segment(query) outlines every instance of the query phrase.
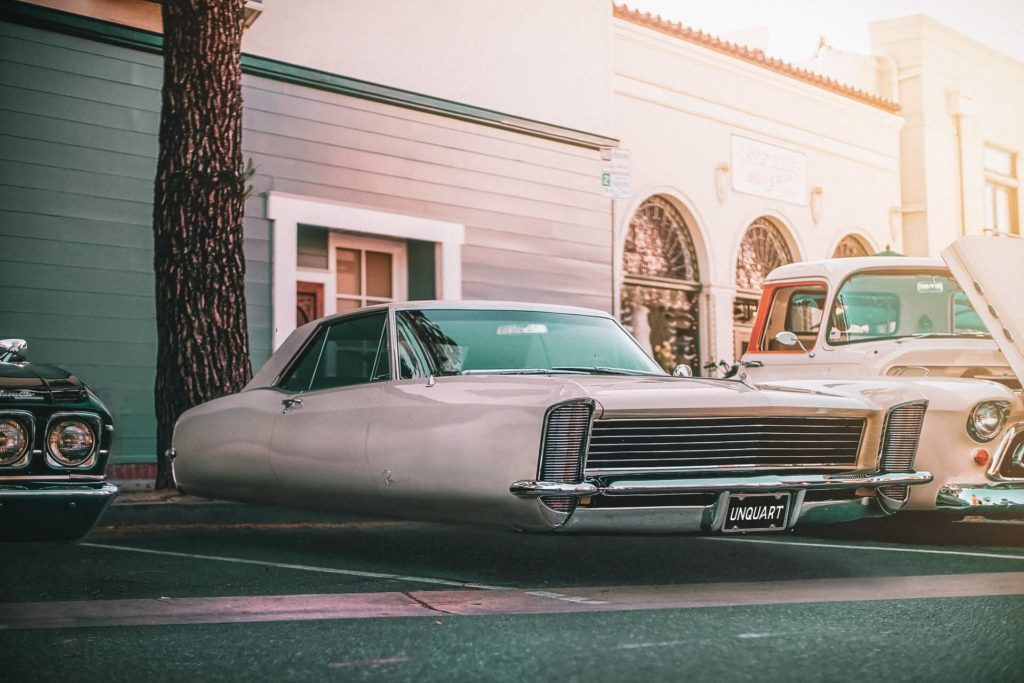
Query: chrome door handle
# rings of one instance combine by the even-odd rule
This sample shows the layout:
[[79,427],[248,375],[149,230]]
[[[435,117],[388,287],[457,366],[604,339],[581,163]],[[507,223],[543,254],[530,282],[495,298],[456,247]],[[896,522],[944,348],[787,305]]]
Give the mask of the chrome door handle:
[[282,414],[286,414],[288,410],[298,405],[301,406],[302,402],[302,398],[287,398],[281,401],[283,407]]

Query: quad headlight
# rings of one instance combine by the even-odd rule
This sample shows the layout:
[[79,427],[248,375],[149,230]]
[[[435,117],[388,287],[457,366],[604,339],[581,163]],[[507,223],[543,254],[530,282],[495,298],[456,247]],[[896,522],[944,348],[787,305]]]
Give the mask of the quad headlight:
[[48,425],[46,437],[47,457],[49,464],[63,468],[83,468],[93,466],[97,449],[97,430],[91,420],[78,416],[55,416]]
[[30,438],[28,430],[22,422],[12,417],[1,417],[0,422],[0,466],[6,466],[19,465],[28,451],[30,443]]
[[1000,434],[1010,411],[1010,405],[1004,401],[985,401],[976,405],[970,414],[967,423],[967,431],[974,440],[980,442],[989,442]]

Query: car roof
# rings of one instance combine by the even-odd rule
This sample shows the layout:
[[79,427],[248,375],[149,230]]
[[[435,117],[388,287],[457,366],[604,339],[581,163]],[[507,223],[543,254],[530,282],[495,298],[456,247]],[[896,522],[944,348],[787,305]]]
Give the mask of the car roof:
[[529,311],[570,314],[607,317],[611,317],[608,312],[596,309],[563,305],[508,301],[473,300],[418,300],[374,305],[340,313],[320,319],[317,323],[349,315],[392,308],[397,311],[408,310],[504,310]]
[[799,262],[785,265],[774,269],[766,279],[767,282],[805,278],[816,278],[824,277],[833,282],[841,281],[854,272],[871,269],[894,270],[910,270],[933,269],[948,270],[946,264],[938,258],[890,256],[868,256]]

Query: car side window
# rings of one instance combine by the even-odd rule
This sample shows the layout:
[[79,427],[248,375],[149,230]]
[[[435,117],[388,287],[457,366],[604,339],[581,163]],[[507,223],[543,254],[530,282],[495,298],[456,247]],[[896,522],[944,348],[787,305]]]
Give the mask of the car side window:
[[763,335],[759,344],[761,351],[793,351],[793,347],[785,347],[774,339],[779,332],[788,331],[795,333],[808,351],[813,348],[822,322],[827,291],[825,285],[802,284],[793,286],[779,287],[774,290],[767,316]]
[[277,385],[288,392],[300,392],[308,390],[321,356],[327,331],[326,327],[321,327],[314,335],[313,339],[305,347],[300,358],[295,362],[287,373]]
[[337,322],[328,328],[321,355],[310,385],[310,390],[328,389],[390,379],[389,350],[386,313],[382,312]]

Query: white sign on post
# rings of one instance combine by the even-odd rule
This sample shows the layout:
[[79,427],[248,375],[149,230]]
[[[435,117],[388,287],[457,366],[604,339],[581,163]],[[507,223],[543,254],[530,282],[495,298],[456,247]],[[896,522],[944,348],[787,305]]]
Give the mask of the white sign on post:
[[630,151],[626,149],[607,147],[601,147],[602,164],[601,187],[603,197],[611,199],[623,199],[629,197]]

